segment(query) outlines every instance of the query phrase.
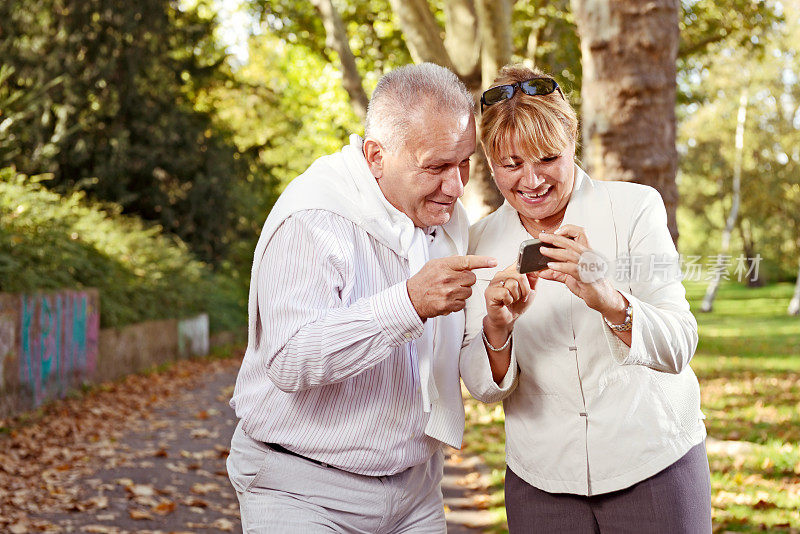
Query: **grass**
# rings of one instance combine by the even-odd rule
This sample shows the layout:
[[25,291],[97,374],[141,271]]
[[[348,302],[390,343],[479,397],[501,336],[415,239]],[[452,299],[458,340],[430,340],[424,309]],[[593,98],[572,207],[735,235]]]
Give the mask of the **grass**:
[[[709,461],[712,473],[712,510],[715,532],[753,532],[800,533],[800,318],[785,315],[794,287],[788,283],[752,289],[732,284],[723,285],[719,290],[712,313],[699,313],[699,306],[706,287],[702,283],[687,283],[687,295],[699,324],[700,340],[692,365],[700,381],[703,411],[707,417]],[[482,456],[491,470],[490,507],[498,520],[487,532],[506,532],[503,494],[504,456],[503,412],[499,405],[484,405],[470,398],[466,401],[467,423],[464,451]]]

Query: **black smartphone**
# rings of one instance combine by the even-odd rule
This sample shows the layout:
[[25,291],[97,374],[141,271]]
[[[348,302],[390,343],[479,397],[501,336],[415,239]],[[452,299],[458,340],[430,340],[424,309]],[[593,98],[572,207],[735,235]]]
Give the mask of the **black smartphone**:
[[539,239],[534,238],[522,242],[520,246],[517,267],[518,271],[522,274],[546,269],[548,261],[552,261],[551,258],[542,255],[540,249],[543,244]]

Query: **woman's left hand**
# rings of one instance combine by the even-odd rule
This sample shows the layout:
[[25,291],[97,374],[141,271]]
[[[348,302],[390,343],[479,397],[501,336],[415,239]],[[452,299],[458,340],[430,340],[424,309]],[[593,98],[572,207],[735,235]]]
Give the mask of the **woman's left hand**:
[[579,263],[582,254],[590,250],[587,237],[584,228],[573,225],[564,225],[552,233],[542,232],[538,237],[542,242],[553,246],[544,246],[540,249],[542,254],[553,259],[548,264],[548,268],[539,273],[540,278],[564,283],[571,292],[583,300],[590,308],[594,309],[607,316],[623,313],[627,305],[625,297],[614,288],[606,276],[592,282],[585,282],[581,280]]

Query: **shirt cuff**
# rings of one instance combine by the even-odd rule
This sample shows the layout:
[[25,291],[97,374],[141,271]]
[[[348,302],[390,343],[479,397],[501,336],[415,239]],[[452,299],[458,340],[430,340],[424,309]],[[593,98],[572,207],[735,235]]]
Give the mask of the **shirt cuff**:
[[641,308],[638,299],[626,292],[620,291],[632,308],[632,328],[631,330],[632,338],[630,347],[621,340],[608,325],[601,314],[599,319],[603,325],[603,330],[611,353],[614,360],[620,365],[642,364],[646,359],[641,356],[642,349],[641,322],[640,316]]
[[421,336],[424,330],[424,325],[409,297],[405,280],[374,295],[369,299],[373,315],[389,339],[393,346],[400,346]]
[[510,363],[507,372],[500,383],[496,385],[498,393],[505,393],[509,392],[517,377],[517,362],[514,345],[513,336],[513,332],[510,351]]

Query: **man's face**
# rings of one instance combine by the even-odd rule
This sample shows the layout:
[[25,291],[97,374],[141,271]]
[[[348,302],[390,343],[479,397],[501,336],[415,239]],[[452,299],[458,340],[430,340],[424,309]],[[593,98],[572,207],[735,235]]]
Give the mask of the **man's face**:
[[476,149],[476,128],[473,113],[466,112],[461,116],[427,114],[416,121],[406,142],[391,152],[380,149],[379,164],[370,163],[370,166],[385,197],[390,203],[409,217],[417,227],[425,227],[443,225],[449,221],[454,209],[456,200],[462,195],[469,178],[469,159]]

